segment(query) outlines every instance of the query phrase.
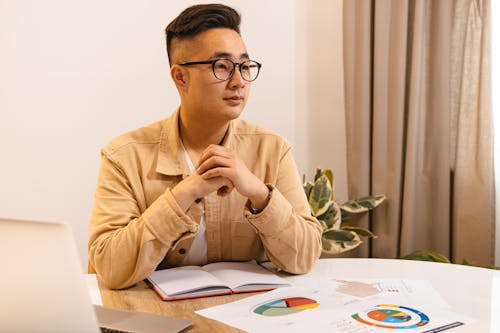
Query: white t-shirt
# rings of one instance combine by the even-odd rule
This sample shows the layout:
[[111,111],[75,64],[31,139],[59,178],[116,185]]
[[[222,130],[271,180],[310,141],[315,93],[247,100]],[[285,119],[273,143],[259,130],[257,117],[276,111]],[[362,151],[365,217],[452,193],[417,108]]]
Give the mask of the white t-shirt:
[[[200,220],[199,227],[198,231],[188,252],[182,263],[183,266],[192,265],[203,265],[207,263],[207,245],[205,235],[206,226],[205,225],[205,210],[203,206],[203,211]],[[185,148],[181,141],[182,148],[183,148],[186,160],[187,163],[191,172],[196,172],[193,164]]]

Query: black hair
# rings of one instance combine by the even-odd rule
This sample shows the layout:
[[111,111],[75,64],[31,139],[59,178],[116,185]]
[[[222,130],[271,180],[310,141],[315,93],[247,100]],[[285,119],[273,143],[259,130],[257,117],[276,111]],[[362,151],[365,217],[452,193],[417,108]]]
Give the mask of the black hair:
[[240,30],[241,16],[236,10],[228,6],[221,4],[202,4],[189,7],[180,13],[165,29],[167,54],[171,65],[171,53],[172,39],[176,38],[180,40],[192,38],[201,33],[210,29],[217,28],[228,28],[233,30],[240,34]]

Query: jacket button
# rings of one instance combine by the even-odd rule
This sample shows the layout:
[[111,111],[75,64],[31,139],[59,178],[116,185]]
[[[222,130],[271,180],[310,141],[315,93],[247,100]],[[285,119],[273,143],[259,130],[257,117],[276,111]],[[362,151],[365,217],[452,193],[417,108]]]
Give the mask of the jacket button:
[[186,252],[187,251],[183,248],[180,248],[178,252],[181,254],[185,254]]

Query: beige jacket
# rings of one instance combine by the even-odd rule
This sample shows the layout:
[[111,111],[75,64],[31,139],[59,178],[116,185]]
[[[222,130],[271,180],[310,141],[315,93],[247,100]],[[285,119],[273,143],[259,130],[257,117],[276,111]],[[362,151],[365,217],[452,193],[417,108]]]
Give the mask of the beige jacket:
[[190,173],[179,138],[178,111],[172,116],[164,120],[125,134],[111,141],[102,151],[102,160],[90,226],[89,251],[89,271],[95,271],[103,282],[111,288],[123,288],[128,287],[147,277],[156,269],[180,265],[194,238],[204,207],[206,222],[207,262],[225,261],[270,260],[276,265],[287,272],[298,274],[308,272],[321,253],[321,225],[311,216],[309,207],[292,154],[290,145],[280,136],[239,119],[231,122],[223,145],[234,150],[252,172],[272,189],[270,201],[260,214],[252,214],[248,209],[248,200],[234,189],[229,196],[220,197],[214,192],[191,206],[186,213],[182,212],[169,190]]

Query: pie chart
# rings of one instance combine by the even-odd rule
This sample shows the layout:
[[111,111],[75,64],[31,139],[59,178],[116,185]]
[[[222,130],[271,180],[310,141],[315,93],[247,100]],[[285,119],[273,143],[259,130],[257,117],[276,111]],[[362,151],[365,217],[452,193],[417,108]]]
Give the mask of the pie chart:
[[420,311],[408,307],[390,304],[380,304],[365,311],[359,312],[350,316],[355,320],[366,325],[392,329],[408,329],[419,328],[429,323],[429,317]]
[[265,316],[271,316],[271,317],[287,315],[318,307],[319,303],[312,299],[301,297],[290,297],[288,298],[283,298],[270,301],[265,303],[258,306],[253,309],[253,313]]

